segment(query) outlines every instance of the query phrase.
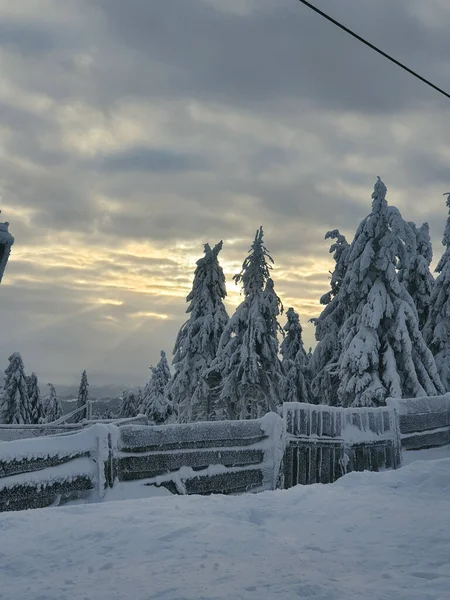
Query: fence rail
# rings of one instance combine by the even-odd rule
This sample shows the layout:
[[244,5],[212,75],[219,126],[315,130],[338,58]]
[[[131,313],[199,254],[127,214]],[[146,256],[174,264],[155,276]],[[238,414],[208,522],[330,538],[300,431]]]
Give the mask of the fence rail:
[[141,481],[143,485],[164,486],[173,493],[186,494],[235,493],[276,489],[284,448],[284,426],[281,418],[272,412],[261,420],[205,423],[154,427],[131,424],[122,427],[96,424],[75,433],[0,443],[0,511],[44,507],[82,498],[101,499],[116,482]]
[[450,393],[442,396],[411,399],[387,399],[387,405],[397,412],[402,444],[405,449],[412,450],[434,447],[450,444]]
[[[402,446],[407,449],[425,448],[450,443],[450,394],[435,398],[389,400],[386,407],[374,409],[347,409],[296,403],[283,404],[281,416],[271,413],[259,420],[214,422],[159,426],[142,425],[138,421],[100,424],[85,422],[78,427],[58,425],[62,431],[57,435],[0,443],[0,511],[48,506],[79,498],[102,499],[107,491],[118,482],[138,481],[144,486],[162,486],[177,494],[238,493],[290,487],[298,484],[331,483],[347,472],[400,467]],[[50,423],[47,432],[54,431]]]

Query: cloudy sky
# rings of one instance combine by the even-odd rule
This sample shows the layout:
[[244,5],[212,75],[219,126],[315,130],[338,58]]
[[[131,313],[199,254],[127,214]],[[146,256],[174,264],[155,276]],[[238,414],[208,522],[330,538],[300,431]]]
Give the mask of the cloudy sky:
[[[443,193],[450,190],[450,102],[292,0],[0,0],[0,205],[16,241],[0,291],[0,370],[12,351],[21,351],[28,371],[35,370],[43,381],[72,384],[86,367],[92,383],[142,384],[162,347],[171,353],[176,332],[184,320],[185,300],[204,243],[225,240],[221,258],[229,285],[229,311],[240,301],[230,277],[239,270],[257,226],[264,225],[266,243],[275,260],[274,281],[286,307],[293,305],[301,315],[307,345],[315,338],[307,319],[319,313],[318,297],[329,288],[327,271],[332,267],[324,232],[337,227],[351,238],[359,221],[369,212],[372,186],[378,173],[388,186],[390,203],[398,205],[407,220],[430,221],[437,256],[446,215]],[[450,91],[450,3],[446,0],[315,0],[315,4]]]

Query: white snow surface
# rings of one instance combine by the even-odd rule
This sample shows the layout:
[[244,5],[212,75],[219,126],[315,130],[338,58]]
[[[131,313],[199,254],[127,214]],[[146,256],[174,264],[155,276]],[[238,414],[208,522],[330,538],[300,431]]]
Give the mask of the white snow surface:
[[160,497],[0,514],[0,599],[11,600],[120,600],[127,598],[134,600],[292,600],[297,598],[319,600],[448,600],[450,585],[450,458],[439,460],[419,461],[397,471],[352,473],[331,485],[298,486],[286,491],[276,491],[230,497],[216,496]]

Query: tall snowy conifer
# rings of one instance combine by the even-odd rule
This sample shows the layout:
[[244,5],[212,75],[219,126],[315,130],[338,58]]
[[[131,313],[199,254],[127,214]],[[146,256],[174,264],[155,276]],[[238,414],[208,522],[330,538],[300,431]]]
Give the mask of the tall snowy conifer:
[[214,418],[215,408],[215,388],[218,384],[217,374],[209,373],[209,368],[216,355],[220,339],[228,321],[228,317],[223,301],[226,296],[225,277],[218,260],[218,255],[222,248],[222,241],[212,249],[207,243],[204,247],[204,256],[197,261],[192,290],[187,297],[189,318],[179,331],[175,345],[173,363],[174,375],[168,387],[168,396],[180,422],[201,421]]
[[413,300],[417,310],[419,321],[419,328],[422,330],[428,318],[430,307],[431,296],[435,282],[433,275],[431,274],[430,267],[433,255],[428,223],[424,223],[421,227],[417,228],[415,224],[411,222],[409,224],[414,232],[416,237],[416,252],[410,259],[408,264],[404,269],[402,264],[399,265],[399,278],[406,288]]
[[338,229],[326,232],[325,239],[335,239],[329,250],[335,261],[335,268],[331,275],[330,285],[331,290],[322,296],[320,300],[321,304],[326,305],[319,317],[311,320],[316,326],[315,336],[318,343],[311,357],[309,367],[312,375],[311,388],[312,400],[316,403],[328,404],[334,406],[339,404],[337,392],[339,384],[337,373],[337,366],[340,355],[340,349],[338,334],[345,318],[344,306],[338,294],[346,273],[350,245]]
[[286,313],[287,321],[284,327],[285,336],[280,346],[280,352],[283,358],[282,363],[283,370],[287,380],[287,388],[283,400],[286,402],[310,402],[309,381],[309,358],[305,350],[302,338],[302,328],[300,322],[299,315],[295,312],[293,308],[289,308]]
[[[423,331],[424,338],[435,357],[437,368],[444,387],[448,393],[450,390],[450,214],[447,220],[442,242],[445,247],[445,250],[436,268],[438,275],[431,295],[429,316]],[[447,206],[450,210],[450,194],[447,197]]]
[[86,370],[83,370],[80,383],[78,392],[77,405],[77,409],[82,409],[75,417],[75,421],[79,422],[87,418],[88,414],[87,407],[89,399],[89,393],[88,389],[89,385],[88,383]]
[[20,353],[16,352],[9,357],[9,364],[5,371],[5,378],[4,387],[0,397],[0,422],[7,424],[27,424],[31,423],[31,412],[28,394],[28,388],[22,359]]
[[170,380],[171,375],[165,352],[161,350],[161,357],[156,367],[150,367],[152,371],[152,376],[145,389],[141,412],[148,416],[151,421],[157,425],[163,424],[167,419],[171,412],[171,407],[167,395],[167,386]]
[[232,419],[248,419],[261,417],[269,411],[274,411],[281,403],[287,386],[286,381],[278,355],[278,344],[277,333],[282,330],[276,319],[282,310],[282,304],[275,292],[270,273],[272,260],[263,242],[263,231],[262,226],[257,232],[248,257],[244,261],[241,272],[234,277],[235,282],[243,286],[244,299],[228,323],[221,338],[216,359],[210,370],[220,373],[222,378],[217,417]]
[[139,408],[137,405],[137,400],[135,392],[131,391],[124,391],[122,399],[119,406],[117,418],[122,419],[129,418],[137,416]]
[[27,379],[27,387],[29,399],[30,407],[31,419],[31,423],[35,424],[39,424],[45,422],[45,415],[44,406],[41,397],[39,385],[37,375],[33,372]]
[[433,357],[420,332],[417,311],[411,297],[398,277],[396,267],[398,263],[408,269],[408,260],[414,259],[416,244],[414,232],[395,207],[388,207],[386,200],[386,187],[378,177],[372,196],[372,213],[361,222],[349,251],[347,271],[337,296],[344,307],[346,319],[339,332],[339,341],[342,349],[338,365],[340,382],[338,394],[342,406],[372,406],[383,405],[387,397],[407,398],[435,395],[443,391]]
[[53,422],[57,420],[62,416],[63,412],[61,403],[58,398],[56,392],[55,388],[53,384],[49,383],[48,385],[49,389],[49,394],[47,398],[45,398],[44,403],[45,414],[46,422],[49,423]]

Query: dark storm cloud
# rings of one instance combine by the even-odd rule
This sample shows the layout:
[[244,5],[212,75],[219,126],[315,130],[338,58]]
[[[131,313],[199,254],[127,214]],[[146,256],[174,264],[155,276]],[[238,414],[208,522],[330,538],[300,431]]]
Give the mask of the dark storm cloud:
[[[370,212],[372,184],[379,173],[389,188],[389,202],[399,204],[405,219],[429,220],[437,254],[447,213],[442,193],[450,189],[446,160],[450,153],[450,124],[447,101],[292,0],[221,1],[217,0],[110,0],[46,2],[44,6],[19,2],[16,17],[6,16],[0,24],[1,81],[0,92],[0,185],[4,214],[17,241],[2,286],[0,359],[5,364],[10,351],[23,350],[27,365],[60,382],[87,366],[94,376],[121,382],[143,382],[161,347],[170,352],[177,330],[185,318],[185,298],[204,242],[225,241],[221,256],[229,282],[244,260],[257,227],[263,224],[266,243],[275,260],[273,275],[284,303],[299,308],[309,344],[314,337],[306,319],[320,310],[316,301],[327,288],[331,259],[325,231],[338,227],[351,239],[359,221]],[[450,78],[449,5],[439,1],[344,0],[317,0],[317,5],[444,87]],[[232,288],[229,309],[240,299]]]
[[[426,100],[433,100],[433,94],[424,87],[298,3],[287,0],[265,3],[244,15],[216,9],[213,4],[199,0],[172,0],[170,4],[140,0],[98,0],[96,5],[101,7],[111,28],[111,37],[139,55],[165,66],[157,80],[157,88],[168,93],[181,93],[236,103],[250,104],[258,111],[263,104],[305,98],[328,108],[377,112],[393,111]],[[393,3],[389,0],[356,2],[349,0],[336,4],[328,0],[317,3],[343,21],[416,68],[425,68],[428,74],[440,74],[442,82],[446,80],[450,50],[445,19],[429,24],[417,13],[418,2]],[[449,19],[449,10],[437,4],[433,8]]]

